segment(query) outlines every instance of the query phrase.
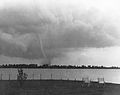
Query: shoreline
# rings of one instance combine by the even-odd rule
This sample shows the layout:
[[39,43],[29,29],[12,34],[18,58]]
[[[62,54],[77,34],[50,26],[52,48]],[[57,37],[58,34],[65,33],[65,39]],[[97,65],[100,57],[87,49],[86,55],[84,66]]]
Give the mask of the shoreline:
[[[120,68],[21,68],[24,69],[120,69]],[[1,68],[0,66],[0,69],[20,69],[18,68]]]

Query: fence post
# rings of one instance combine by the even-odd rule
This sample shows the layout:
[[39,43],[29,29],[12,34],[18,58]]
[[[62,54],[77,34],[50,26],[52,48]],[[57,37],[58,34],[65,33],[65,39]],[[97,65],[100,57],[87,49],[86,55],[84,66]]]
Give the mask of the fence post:
[[76,77],[75,80],[76,82]]
[[51,74],[51,81],[52,79],[52,72]]
[[3,74],[1,72],[1,81],[2,79]]
[[60,72],[60,78],[62,81],[62,74]]
[[10,73],[9,75],[9,81],[10,79]]
[[69,78],[66,79],[69,80]]
[[40,81],[42,77],[42,76],[40,73]]
[[62,77],[61,75],[61,79],[62,81]]
[[34,72],[33,75],[32,74],[33,77],[33,81],[34,79]]

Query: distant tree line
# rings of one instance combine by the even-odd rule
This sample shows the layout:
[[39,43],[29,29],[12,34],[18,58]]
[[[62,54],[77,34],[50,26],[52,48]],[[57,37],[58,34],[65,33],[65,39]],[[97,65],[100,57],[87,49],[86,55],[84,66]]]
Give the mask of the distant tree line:
[[1,66],[0,64],[0,68],[41,68],[46,69],[44,68],[49,69],[49,68],[52,69],[120,69],[120,67],[112,66],[110,67],[100,66],[86,65],[88,66],[83,65],[79,66],[73,65],[75,66],[71,65],[52,65],[46,64],[42,65],[34,64],[2,64]]

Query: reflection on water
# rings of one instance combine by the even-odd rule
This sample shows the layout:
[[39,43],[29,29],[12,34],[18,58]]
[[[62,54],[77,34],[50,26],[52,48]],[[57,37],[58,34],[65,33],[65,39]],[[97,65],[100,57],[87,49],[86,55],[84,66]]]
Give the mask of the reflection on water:
[[[96,81],[97,81],[97,78],[104,78],[106,82],[119,83],[120,85],[120,69],[24,69],[24,72],[28,74],[28,79],[33,79],[34,76],[34,79],[41,79],[39,78],[46,79],[51,79],[52,76],[52,79],[68,79],[73,80],[75,79],[80,80],[84,77],[89,77],[91,80]],[[10,75],[10,79],[13,80],[17,79],[17,69],[0,69],[0,79],[2,75],[2,79],[4,80],[8,80],[9,78]]]

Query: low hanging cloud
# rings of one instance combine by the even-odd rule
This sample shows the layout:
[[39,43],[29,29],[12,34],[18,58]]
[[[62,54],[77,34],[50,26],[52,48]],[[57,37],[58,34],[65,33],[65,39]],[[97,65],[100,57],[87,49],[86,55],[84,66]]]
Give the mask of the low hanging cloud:
[[120,47],[116,46],[112,46],[114,47],[97,48],[85,48],[81,50],[82,49],[74,49],[64,54],[67,56],[56,58],[54,58],[53,63],[53,64],[66,65],[84,65],[88,66],[86,65],[102,66],[120,66],[120,57],[119,59],[120,53]]
[[[76,48],[84,48],[88,47],[93,48],[101,48],[118,45],[119,47],[120,35],[118,31],[120,29],[116,29],[115,23],[111,20],[109,15],[105,15],[104,12],[101,11],[93,6],[94,7],[90,7],[86,8],[81,2],[81,7],[77,7],[73,4],[69,3],[66,7],[66,2],[64,6],[62,2],[56,2],[53,0],[53,4],[45,0],[45,2],[40,1],[40,2],[37,1],[35,2],[31,0],[32,3],[29,4],[25,3],[29,1],[25,0],[25,2],[20,2],[22,3],[18,4],[14,1],[16,3],[12,3],[9,5],[5,2],[6,6],[1,7],[0,12],[0,54],[3,55],[13,57],[17,57],[31,59],[37,59],[42,58],[44,57],[41,48],[39,41],[41,38],[43,45],[43,47],[47,56],[50,57],[56,57],[60,56],[64,54],[63,51],[66,52],[67,50],[65,49]],[[56,6],[52,6],[55,2]]]

